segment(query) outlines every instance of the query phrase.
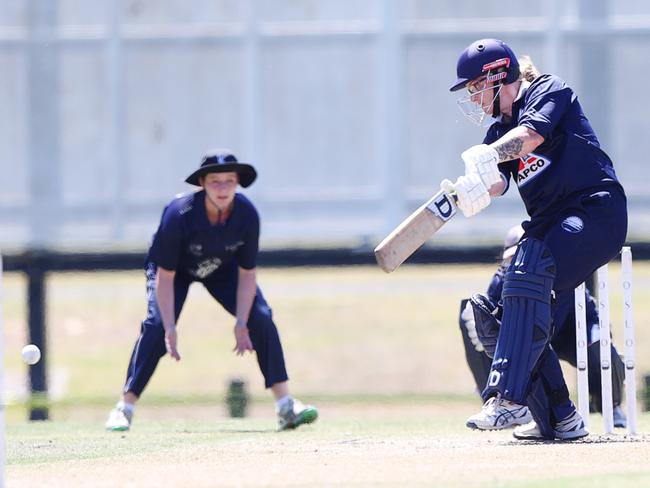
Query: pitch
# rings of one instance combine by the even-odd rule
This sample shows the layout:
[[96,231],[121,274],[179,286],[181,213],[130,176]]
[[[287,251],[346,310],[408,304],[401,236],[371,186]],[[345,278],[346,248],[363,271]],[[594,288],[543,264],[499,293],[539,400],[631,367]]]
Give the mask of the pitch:
[[[71,420],[32,424],[14,423],[9,430],[7,484],[14,487],[43,486],[107,487],[120,486],[412,486],[478,487],[505,486],[553,486],[558,487],[615,486],[619,487],[646,486],[650,483],[650,468],[647,463],[650,438],[643,436],[632,439],[621,434],[609,440],[597,434],[580,443],[514,443],[510,432],[475,433],[464,428],[463,419],[477,407],[473,402],[430,397],[411,397],[406,401],[372,398],[321,403],[321,418],[317,424],[291,432],[276,433],[270,426],[271,417],[263,404],[255,405],[250,419],[221,419],[219,405],[153,408],[141,413],[137,428],[127,434],[104,433],[91,419],[94,414],[89,411],[82,413],[83,421]],[[650,419],[647,413],[642,415],[640,427],[647,433],[650,429]]]
[[[6,477],[8,486],[243,486],[329,486],[549,486],[650,486],[650,469],[647,464],[649,413],[642,413],[639,419],[640,438],[627,438],[622,430],[611,438],[602,437],[600,417],[590,419],[595,432],[584,443],[515,445],[509,432],[479,433],[467,430],[463,422],[481,407],[465,360],[457,322],[458,300],[484,287],[494,266],[405,266],[388,276],[376,267],[261,269],[259,279],[274,307],[274,315],[290,356],[291,380],[297,395],[319,406],[321,416],[316,424],[292,432],[276,433],[271,397],[256,380],[253,361],[243,361],[232,354],[230,321],[199,288],[181,317],[183,361],[162,360],[159,374],[138,409],[135,427],[128,434],[104,433],[103,423],[124,375],[123,368],[143,314],[144,282],[140,273],[91,273],[52,275],[48,282],[48,321],[51,421],[28,423],[19,385],[24,385],[26,368],[19,355],[25,339],[24,279],[19,275],[5,274],[6,382],[8,388]],[[641,325],[650,321],[650,265],[639,261],[634,267],[639,383],[650,370],[650,331]],[[253,402],[250,418],[229,420],[223,400],[229,378],[246,377]],[[612,320],[618,320],[621,296],[611,293]],[[573,396],[575,371],[566,370]],[[610,280],[618,280],[619,268],[612,264]],[[203,371],[211,371],[198,382],[194,379]]]

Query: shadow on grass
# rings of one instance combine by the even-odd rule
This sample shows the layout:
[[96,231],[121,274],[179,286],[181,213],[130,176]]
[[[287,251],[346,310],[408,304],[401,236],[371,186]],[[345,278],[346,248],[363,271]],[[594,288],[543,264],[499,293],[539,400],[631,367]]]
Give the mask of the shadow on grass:
[[221,429],[217,429],[216,432],[227,434],[239,434],[260,433],[268,434],[271,433],[277,433],[277,429],[249,429],[223,428]]

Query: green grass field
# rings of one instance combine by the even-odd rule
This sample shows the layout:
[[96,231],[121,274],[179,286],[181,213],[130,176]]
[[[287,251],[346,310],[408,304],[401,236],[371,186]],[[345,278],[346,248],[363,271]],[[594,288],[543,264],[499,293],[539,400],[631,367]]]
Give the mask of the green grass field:
[[[48,282],[48,334],[51,401],[51,422],[26,422],[25,388],[27,368],[20,360],[20,349],[26,342],[25,281],[20,275],[6,274],[4,283],[6,416],[7,420],[7,486],[259,486],[303,485],[520,486],[623,486],[650,486],[649,448],[650,414],[639,414],[640,437],[630,438],[622,430],[610,438],[603,437],[599,416],[591,416],[593,434],[587,441],[574,444],[543,443],[523,446],[513,441],[510,432],[476,433],[464,428],[464,420],[480,407],[464,357],[457,321],[459,299],[485,288],[493,270],[492,266],[405,266],[388,276],[374,267],[261,269],[258,277],[282,335],[293,394],[320,407],[321,417],[316,424],[292,432],[276,433],[273,406],[252,356],[240,358],[233,356],[232,320],[198,285],[192,289],[179,323],[179,348],[183,358],[178,364],[164,357],[138,407],[132,431],[124,435],[102,431],[106,415],[118,397],[130,352],[145,310],[144,279],[140,273],[95,273],[50,275]],[[650,317],[650,264],[635,263],[635,315],[637,326],[637,380],[641,389],[643,374],[650,374],[650,333],[645,325]],[[250,417],[229,420],[222,400],[231,377],[244,377],[253,398]],[[619,268],[612,264],[610,274],[614,343],[622,336]],[[575,372],[567,367],[567,380],[573,390]]]

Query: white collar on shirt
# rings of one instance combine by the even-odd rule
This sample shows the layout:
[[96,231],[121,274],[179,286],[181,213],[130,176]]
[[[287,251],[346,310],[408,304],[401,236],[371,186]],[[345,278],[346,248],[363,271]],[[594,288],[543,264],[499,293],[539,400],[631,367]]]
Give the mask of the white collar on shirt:
[[527,90],[531,84],[532,83],[526,80],[522,80],[518,93],[513,103],[517,101],[522,98]]

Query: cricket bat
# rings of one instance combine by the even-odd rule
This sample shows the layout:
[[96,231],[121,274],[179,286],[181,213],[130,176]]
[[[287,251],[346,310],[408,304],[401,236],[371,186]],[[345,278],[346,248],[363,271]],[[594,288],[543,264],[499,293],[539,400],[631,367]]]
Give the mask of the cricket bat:
[[374,253],[379,266],[387,273],[394,271],[399,266],[420,247],[450,219],[456,214],[457,210],[455,196],[441,190],[409,216],[396,228],[375,248]]

